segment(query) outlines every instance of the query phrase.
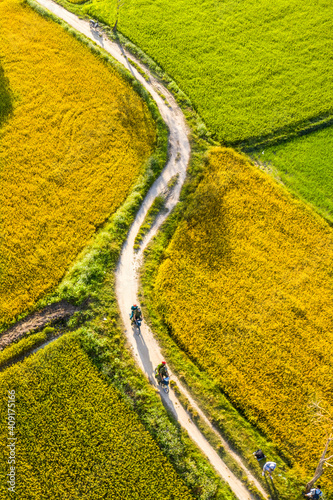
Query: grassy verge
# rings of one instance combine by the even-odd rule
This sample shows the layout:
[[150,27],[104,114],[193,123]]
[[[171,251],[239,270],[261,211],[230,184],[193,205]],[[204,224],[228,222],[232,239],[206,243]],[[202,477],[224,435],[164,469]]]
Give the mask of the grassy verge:
[[35,334],[30,335],[24,338],[18,342],[11,345],[7,347],[0,352],[0,369],[2,369],[8,365],[16,361],[18,358],[27,353],[33,348],[38,346],[47,340],[48,337],[53,333],[55,329],[51,327],[46,327],[43,331]]
[[140,228],[138,233],[135,239],[134,246],[134,250],[138,250],[143,239],[150,229],[151,226],[159,213],[164,209],[165,205],[165,196],[161,195],[157,196],[147,214],[143,223]]
[[330,113],[321,115],[305,120],[293,125],[289,125],[278,130],[271,134],[253,137],[245,141],[236,141],[229,144],[232,146],[247,153],[252,153],[259,149],[269,148],[283,144],[291,140],[295,140],[304,136],[311,135],[312,133],[332,127],[333,123],[333,119]]
[[139,73],[143,76],[146,81],[149,82],[150,80],[149,76],[141,67],[141,66],[136,63],[136,62],[129,58],[128,60],[132,66],[136,68]]

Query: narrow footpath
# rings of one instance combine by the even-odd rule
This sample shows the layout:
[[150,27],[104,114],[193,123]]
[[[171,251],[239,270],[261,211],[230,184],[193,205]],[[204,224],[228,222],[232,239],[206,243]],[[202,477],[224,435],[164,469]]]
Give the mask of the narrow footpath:
[[[116,293],[128,341],[131,346],[133,354],[138,364],[151,382],[156,385],[154,374],[154,368],[162,359],[160,348],[150,329],[144,322],[141,328],[141,336],[134,332],[129,321],[129,313],[132,304],[138,302],[138,273],[144,249],[178,201],[181,188],[186,176],[186,171],[190,156],[190,146],[188,138],[188,131],[183,114],[170,92],[157,81],[132,55],[127,53],[120,45],[109,40],[106,36],[102,36],[90,28],[89,22],[79,18],[51,0],[38,0],[38,3],[102,47],[129,70],[150,93],[154,99],[164,120],[169,128],[169,160],[160,176],[155,182],[146,196],[131,228],[121,254],[116,273]],[[250,500],[254,498],[244,485],[230,470],[215,451],[193,422],[189,414],[180,404],[174,392],[170,390],[169,394],[159,391],[163,401],[192,439],[207,457],[221,477],[227,482],[237,498],[241,500]],[[168,198],[166,206],[169,212],[159,216],[157,220],[143,241],[139,252],[135,254],[133,248],[135,238],[144,219],[151,205],[156,197],[167,189],[168,181],[178,173],[178,181]],[[253,476],[243,463],[238,455],[232,451],[224,440],[218,435],[223,445],[233,456],[248,478],[253,483],[266,499],[270,498],[260,484]],[[178,387],[209,426],[215,432],[211,424],[175,375],[171,373],[172,378]],[[150,82],[146,81],[142,76],[128,61],[128,57],[141,66],[150,77]],[[163,101],[158,92],[162,92],[167,99],[168,104]]]

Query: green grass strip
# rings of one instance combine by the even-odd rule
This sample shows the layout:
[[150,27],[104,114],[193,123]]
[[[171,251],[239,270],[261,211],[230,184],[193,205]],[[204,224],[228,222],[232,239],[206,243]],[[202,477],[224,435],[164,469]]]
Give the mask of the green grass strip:
[[0,353],[0,368],[6,366],[9,362],[13,361],[18,357],[30,351],[34,347],[36,347],[41,344],[47,339],[48,333],[47,329],[42,330],[44,331],[29,336],[23,339],[18,342],[7,347],[2,351]]
[[134,250],[138,250],[142,241],[145,236],[149,231],[158,214],[162,211],[165,206],[165,197],[162,195],[158,195],[155,199],[147,214],[143,223],[140,228],[138,233],[135,239],[134,246]]

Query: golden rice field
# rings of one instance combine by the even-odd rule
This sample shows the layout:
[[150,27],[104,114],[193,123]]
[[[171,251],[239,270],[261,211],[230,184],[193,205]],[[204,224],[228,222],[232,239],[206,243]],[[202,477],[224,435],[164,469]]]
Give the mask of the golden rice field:
[[92,236],[96,228],[122,203],[150,154],[155,140],[155,127],[147,107],[130,86],[122,80],[114,70],[99,60],[81,44],[57,25],[44,19],[18,0],[0,0],[0,7],[0,97],[4,105],[0,109],[0,156],[1,184],[0,213],[2,233],[0,244],[0,328],[18,314],[32,306],[38,298],[57,283],[71,262]]
[[[0,429],[0,467],[2,478],[9,472],[8,428],[5,424],[8,411],[8,391],[14,391],[14,436],[16,440],[15,468],[16,476],[16,497],[22,499],[50,500],[79,499],[99,500],[106,497],[115,500],[155,500],[159,498],[170,500],[190,500],[192,496],[141,422],[136,414],[121,398],[118,391],[101,379],[96,369],[81,348],[75,334],[69,334],[59,339],[23,362],[15,365],[0,374],[0,410],[2,425]],[[0,498],[9,498],[6,481],[0,481]]]
[[196,191],[190,198],[184,216],[169,245],[155,281],[154,298],[175,339],[197,364],[217,380],[221,388],[245,415],[308,470],[312,470],[325,441],[325,434],[322,428],[313,426],[308,408],[309,402],[320,399],[326,410],[333,411],[333,234],[329,226],[303,204],[292,198],[290,194],[265,174],[256,169],[243,157],[228,149],[214,148],[210,154],[208,167]]

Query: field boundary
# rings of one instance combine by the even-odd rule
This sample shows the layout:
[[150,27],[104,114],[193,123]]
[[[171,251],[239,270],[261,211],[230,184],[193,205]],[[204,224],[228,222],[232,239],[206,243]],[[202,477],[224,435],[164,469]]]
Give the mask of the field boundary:
[[274,133],[267,136],[260,137],[247,140],[248,141],[231,143],[229,145],[240,150],[245,153],[252,153],[257,151],[266,147],[276,146],[281,144],[326,128],[333,126],[333,118],[331,113],[324,117],[320,116],[301,122],[295,125],[279,129]]
[[0,338],[0,350],[19,340],[28,333],[36,332],[43,329],[46,326],[50,324],[55,324],[62,321],[66,321],[83,307],[86,305],[84,304],[80,307],[71,304],[65,300],[61,300],[47,306],[43,309],[30,314],[5,331],[3,333]]

